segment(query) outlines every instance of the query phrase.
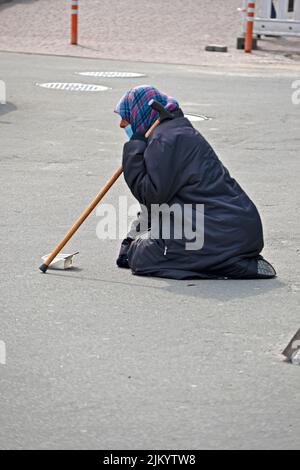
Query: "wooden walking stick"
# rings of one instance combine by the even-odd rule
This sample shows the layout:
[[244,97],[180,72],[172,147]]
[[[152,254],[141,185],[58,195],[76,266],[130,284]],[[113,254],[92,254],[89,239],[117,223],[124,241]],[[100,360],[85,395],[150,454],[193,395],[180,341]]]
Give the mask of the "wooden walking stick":
[[[76,232],[82,224],[107,193],[123,172],[123,168],[121,166],[109,180],[101,190],[95,198],[75,223],[69,231],[48,257],[45,261],[39,268],[45,274],[50,264]],[[167,119],[171,119],[173,116],[159,103],[153,100],[148,103],[152,108],[160,113],[160,117],[154,123],[148,131],[146,132],[145,137],[148,138],[156,127],[159,125],[162,120]]]
[[71,238],[94,209],[117,180],[124,170],[120,167],[114,174],[102,189],[91,203],[75,223],[66,235],[56,247],[43,264],[38,268],[45,274],[50,264]]

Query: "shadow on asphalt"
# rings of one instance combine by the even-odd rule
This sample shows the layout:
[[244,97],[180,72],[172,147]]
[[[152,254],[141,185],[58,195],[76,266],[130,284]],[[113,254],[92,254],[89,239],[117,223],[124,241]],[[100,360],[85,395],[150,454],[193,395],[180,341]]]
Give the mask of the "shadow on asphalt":
[[3,10],[4,8],[13,6],[20,3],[23,4],[30,4],[39,0],[0,0],[0,10]]
[[0,104],[0,117],[6,114],[17,110],[17,107],[13,104],[8,102],[4,105]]
[[266,52],[273,55],[290,57],[296,59],[294,60],[299,60],[300,56],[300,38],[294,37],[284,37],[286,36],[278,37],[266,37],[262,36],[264,37],[259,41],[258,45],[259,50]]
[[94,51],[99,52],[99,49],[97,48],[86,46],[85,46],[78,44],[77,47],[79,50],[80,48],[83,49]]
[[72,275],[71,271],[82,271],[78,268],[74,268],[67,274],[50,272],[47,275],[75,280],[104,283],[127,286],[131,289],[132,287],[151,289],[162,291],[167,291],[173,295],[177,295],[193,297],[201,299],[214,299],[222,301],[228,301],[236,299],[242,299],[257,296],[283,288],[287,285],[278,279],[262,280],[212,280],[178,281],[151,277],[151,280],[162,281],[162,286],[142,284],[132,282],[109,280],[111,279],[91,278],[83,276]]

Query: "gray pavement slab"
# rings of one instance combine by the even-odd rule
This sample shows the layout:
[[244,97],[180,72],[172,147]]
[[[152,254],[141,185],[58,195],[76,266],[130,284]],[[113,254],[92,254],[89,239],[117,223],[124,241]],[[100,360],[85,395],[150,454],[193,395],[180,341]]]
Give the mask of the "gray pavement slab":
[[[5,449],[64,449],[197,449],[206,448],[297,449],[300,443],[299,392],[299,367],[285,364],[280,353],[299,327],[299,121],[300,107],[292,104],[292,82],[299,76],[295,70],[178,66],[0,53],[1,77],[7,84],[7,106],[0,106],[0,169],[1,218],[0,227],[1,257],[0,269],[1,305],[0,339],[6,343],[6,365],[0,365],[1,397],[0,448]],[[120,164],[124,136],[112,111],[120,97],[130,86],[148,82],[177,97],[185,112],[205,114],[213,119],[195,124],[214,147],[225,164],[259,207],[265,230],[265,255],[277,268],[278,278],[271,281],[177,281],[136,277],[114,266],[119,246],[119,240],[99,240],[96,236],[97,217],[93,213],[64,251],[79,250],[76,270],[42,275],[38,270],[41,256],[53,248]],[[109,87],[108,91],[96,93],[71,92],[41,88],[35,83],[75,82],[100,84]],[[144,73],[148,77],[132,79],[110,79],[78,76],[74,72],[119,70]],[[119,195],[130,195],[122,177],[106,196],[105,202],[117,205]]]

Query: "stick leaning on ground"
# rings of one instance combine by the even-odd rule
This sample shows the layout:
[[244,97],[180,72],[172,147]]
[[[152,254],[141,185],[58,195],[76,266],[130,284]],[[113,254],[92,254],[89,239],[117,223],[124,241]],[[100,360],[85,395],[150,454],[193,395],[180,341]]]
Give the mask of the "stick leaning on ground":
[[117,180],[124,170],[120,167],[114,174],[101,190],[95,198],[75,223],[69,231],[46,260],[39,268],[45,274],[50,264],[76,232],[82,224],[94,209]]
[[[121,166],[109,180],[90,204],[75,223],[69,231],[48,257],[46,260],[39,268],[45,274],[50,264],[76,232],[82,224],[99,203],[117,180],[123,172],[123,168]],[[162,119],[170,117],[168,111],[157,102],[153,100],[151,100],[148,105],[160,113],[160,117],[154,123],[148,131],[146,132],[145,137],[148,138],[156,127],[161,123]]]

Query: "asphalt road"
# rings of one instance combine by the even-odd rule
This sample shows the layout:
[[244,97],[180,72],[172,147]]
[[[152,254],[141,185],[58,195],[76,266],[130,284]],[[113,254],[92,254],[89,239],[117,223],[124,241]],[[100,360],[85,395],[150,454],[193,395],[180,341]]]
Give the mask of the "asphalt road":
[[[299,390],[300,368],[284,363],[280,353],[299,326],[299,106],[291,104],[292,82],[300,76],[291,70],[255,68],[236,69],[162,65],[0,53],[1,79],[6,82],[8,105],[0,107],[0,181],[1,215],[0,227],[1,261],[0,265],[1,301],[0,340],[6,343],[6,365],[0,365],[1,397],[0,448],[5,449],[76,449],[216,449],[300,448]],[[41,255],[49,252],[120,164],[124,136],[112,111],[120,96],[134,84],[150,83],[177,97],[186,112],[202,113],[213,118],[196,124],[215,148],[222,160],[258,206],[264,223],[265,235],[265,256],[277,267],[278,279],[269,281],[210,281],[182,282],[136,277],[114,266],[119,240],[99,240],[96,236],[97,217],[92,215],[69,244],[67,251],[79,250],[76,270],[42,275],[38,270]],[[97,93],[61,91],[37,87],[36,82],[75,82],[106,85],[110,90]],[[75,75],[75,71],[139,71],[148,77],[133,79],[104,79]],[[124,181],[120,180],[107,195],[105,202],[117,205],[119,195],[130,195]]]

